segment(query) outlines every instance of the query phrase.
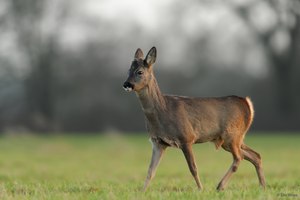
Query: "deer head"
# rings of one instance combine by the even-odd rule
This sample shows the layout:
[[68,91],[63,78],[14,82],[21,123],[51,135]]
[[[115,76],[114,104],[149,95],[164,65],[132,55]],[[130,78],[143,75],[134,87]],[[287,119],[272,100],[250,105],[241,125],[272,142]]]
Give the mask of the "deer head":
[[129,92],[133,90],[137,92],[141,90],[146,87],[149,83],[153,76],[153,71],[152,67],[156,60],[156,56],[157,52],[155,47],[152,47],[148,53],[145,59],[144,60],[144,55],[141,49],[139,47],[137,50],[135,54],[134,59],[129,70],[128,77],[126,81],[124,82],[123,87],[125,90]]

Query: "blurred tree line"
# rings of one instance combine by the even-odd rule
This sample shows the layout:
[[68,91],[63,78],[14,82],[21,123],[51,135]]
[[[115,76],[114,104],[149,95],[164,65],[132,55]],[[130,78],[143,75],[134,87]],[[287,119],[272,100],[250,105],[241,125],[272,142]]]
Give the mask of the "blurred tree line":
[[[146,21],[141,24],[136,15],[133,19],[121,14],[114,18],[90,14],[88,10],[82,10],[84,2],[51,0],[0,0],[0,8],[0,131],[27,131],[46,132],[53,131],[88,132],[113,130],[132,131],[144,130],[143,115],[135,95],[123,92],[122,84],[125,79],[136,48],[141,47],[146,51],[153,46],[158,47],[158,61],[155,67],[158,80],[163,92],[194,96],[250,95],[253,100],[257,111],[253,130],[299,130],[300,102],[300,2],[296,0],[285,1],[281,0],[272,0],[260,1],[256,0],[240,1],[233,0],[221,1],[174,1],[156,9],[161,19],[153,24]],[[105,6],[105,1],[97,6]]]

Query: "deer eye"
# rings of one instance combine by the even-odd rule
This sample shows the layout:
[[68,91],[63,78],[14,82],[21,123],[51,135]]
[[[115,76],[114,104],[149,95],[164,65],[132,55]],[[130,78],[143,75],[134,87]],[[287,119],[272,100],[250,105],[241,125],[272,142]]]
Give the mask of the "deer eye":
[[138,71],[137,73],[138,75],[142,75],[143,73],[143,71]]

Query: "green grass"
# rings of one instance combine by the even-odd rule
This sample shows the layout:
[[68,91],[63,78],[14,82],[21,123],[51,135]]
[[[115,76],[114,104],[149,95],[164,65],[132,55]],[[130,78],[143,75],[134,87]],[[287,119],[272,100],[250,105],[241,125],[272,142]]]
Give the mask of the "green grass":
[[156,175],[146,193],[141,192],[151,155],[151,145],[148,141],[147,134],[124,136],[117,135],[73,136],[56,135],[52,136],[12,135],[4,135],[0,137],[0,199],[107,199],[111,200],[116,199],[237,199],[300,199],[300,135],[283,134],[279,135],[265,135],[259,134],[249,134],[246,139],[246,144],[259,152],[263,158],[263,164],[267,183],[267,187],[265,191],[259,188],[257,178],[254,167],[247,161],[242,162],[237,172],[232,177],[225,191],[219,193],[214,189],[231,164],[232,158],[230,154],[222,150],[215,150],[214,145],[209,143],[194,145],[200,178],[204,187],[204,191],[198,191],[195,183],[189,171],[182,153],[179,149],[169,148],[163,158]]

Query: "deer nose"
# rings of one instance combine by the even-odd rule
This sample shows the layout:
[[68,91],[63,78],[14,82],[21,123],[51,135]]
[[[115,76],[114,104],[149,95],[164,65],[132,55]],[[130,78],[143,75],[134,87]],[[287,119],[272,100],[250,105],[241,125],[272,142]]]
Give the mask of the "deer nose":
[[134,86],[134,85],[127,81],[125,83],[124,81],[123,87],[125,90],[125,91],[129,92],[133,90]]

